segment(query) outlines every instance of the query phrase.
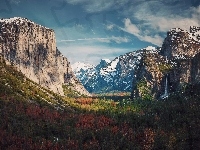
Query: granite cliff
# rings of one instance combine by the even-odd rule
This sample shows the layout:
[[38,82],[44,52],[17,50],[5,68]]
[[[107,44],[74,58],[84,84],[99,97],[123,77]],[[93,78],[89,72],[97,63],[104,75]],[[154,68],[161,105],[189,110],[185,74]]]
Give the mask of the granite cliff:
[[176,64],[172,67],[174,68],[169,72],[168,76],[169,82],[169,92],[173,92],[182,89],[187,84],[196,84],[200,82],[200,77],[199,79],[200,73],[200,58],[200,27],[190,27],[190,32],[179,29],[173,29],[167,33],[167,37],[164,41],[160,54],[167,57]]
[[152,53],[147,51],[144,52],[141,59],[140,64],[133,78],[133,85],[132,96],[133,98],[137,97],[150,98],[165,98],[171,93],[176,92],[182,89],[189,84],[198,84],[200,81],[200,27],[190,27],[190,31],[186,31],[179,28],[175,28],[167,32],[167,36],[164,41],[162,47],[156,53]]
[[55,34],[53,30],[42,26],[35,23],[29,20],[24,18],[15,17],[8,19],[0,19],[0,54],[5,60],[7,64],[10,64],[16,67],[18,71],[21,71],[25,76],[44,87],[49,89],[56,93],[63,95],[63,90],[62,85],[66,84],[72,86],[70,87],[82,94],[90,95],[75,76],[71,68],[70,63],[67,58],[62,55],[56,46]]
[[133,86],[132,97],[135,98],[139,97],[146,98],[157,97],[161,94],[160,92],[162,88],[161,86],[163,81],[164,76],[166,75],[165,70],[168,66],[167,65],[167,61],[165,57],[159,55],[160,48],[157,48],[157,49],[153,51],[144,49],[142,55],[140,62],[136,70],[135,69],[135,74],[133,77],[133,81],[132,88]]

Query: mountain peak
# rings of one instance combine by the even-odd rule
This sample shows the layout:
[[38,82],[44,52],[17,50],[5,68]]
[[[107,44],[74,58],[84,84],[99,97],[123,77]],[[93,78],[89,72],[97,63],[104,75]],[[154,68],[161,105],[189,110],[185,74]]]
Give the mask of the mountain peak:
[[0,21],[1,22],[9,23],[18,21],[21,22],[28,21],[33,23],[35,22],[31,22],[33,21],[26,19],[28,18],[16,17],[12,17],[14,18],[5,19],[1,18]]
[[94,66],[88,63],[78,62],[75,63],[71,65],[73,66],[71,66],[73,71],[76,72],[80,71],[81,69],[86,70],[90,68],[94,67]]
[[190,26],[190,33],[195,33],[200,32],[200,27],[194,26]]
[[6,19],[2,18],[0,19],[0,23],[6,23],[6,24],[10,23],[14,23],[18,25],[19,25],[26,22],[33,24],[36,24],[40,26],[40,27],[44,27],[46,29],[50,29],[46,27],[45,27],[34,22],[26,18],[18,17],[15,17]]
[[110,63],[112,61],[108,59],[101,59],[101,61],[103,61],[107,63]]
[[156,47],[150,46],[148,46],[144,49],[149,50],[156,50]]
[[140,63],[141,58],[143,49],[138,51],[135,51],[127,53],[123,55],[119,56],[112,60],[111,61],[107,59],[101,59],[98,65],[92,69],[90,68],[87,70],[77,72],[75,71],[76,75],[83,84],[88,91],[92,93],[111,92],[116,91],[121,92],[123,91],[130,92],[132,87],[131,85],[132,83],[132,79],[134,72],[134,71],[138,66]]
[[110,60],[108,59],[101,59],[100,62],[96,67],[96,69],[100,70],[98,69],[103,68],[107,66],[110,62]]
[[167,34],[167,36],[164,41],[162,46],[161,53],[162,55],[170,57],[176,56],[174,57],[178,58],[182,58],[182,56],[192,57],[198,53],[200,52],[199,45],[200,47],[200,27],[192,26],[191,26],[189,31],[178,28],[174,28],[170,30]]
[[168,31],[170,32],[181,32],[186,31],[180,28],[173,28]]

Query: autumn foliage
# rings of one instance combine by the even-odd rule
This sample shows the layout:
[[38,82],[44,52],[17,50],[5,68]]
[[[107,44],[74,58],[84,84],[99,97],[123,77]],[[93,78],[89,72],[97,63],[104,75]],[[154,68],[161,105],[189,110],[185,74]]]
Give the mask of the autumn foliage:
[[[139,149],[144,150],[159,149],[200,149],[200,100],[200,96],[192,94],[186,91],[184,93],[180,92],[164,101],[142,101],[139,99],[132,100],[123,98],[123,95],[119,96],[123,99],[113,100],[110,95],[109,100],[103,98],[71,97],[61,97],[50,91],[41,88],[37,84],[27,80],[25,81],[22,74],[12,69],[12,67],[0,69],[0,150],[19,150],[23,149],[34,150],[76,150],[81,149],[85,150],[116,149]],[[120,98],[116,96],[115,98]]]

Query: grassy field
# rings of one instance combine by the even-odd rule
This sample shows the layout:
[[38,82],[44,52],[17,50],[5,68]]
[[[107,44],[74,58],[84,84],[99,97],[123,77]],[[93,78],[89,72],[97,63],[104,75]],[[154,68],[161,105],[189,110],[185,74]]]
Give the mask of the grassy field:
[[181,91],[162,101],[155,100],[149,101],[150,100],[137,99],[131,100],[128,95],[101,95],[93,98],[85,97],[78,97],[75,92],[65,88],[66,96],[62,97],[57,95],[52,92],[45,89],[24,77],[21,73],[16,71],[12,66],[8,66],[1,62],[0,67],[0,149],[4,150],[9,149],[15,150],[28,149],[49,149],[59,150],[62,149],[83,149],[87,150],[104,149],[128,149],[132,150],[137,149],[143,149],[145,150],[156,149],[160,150],[165,149],[192,149],[196,150],[200,149],[200,96],[189,91],[195,87],[190,87],[182,93]]

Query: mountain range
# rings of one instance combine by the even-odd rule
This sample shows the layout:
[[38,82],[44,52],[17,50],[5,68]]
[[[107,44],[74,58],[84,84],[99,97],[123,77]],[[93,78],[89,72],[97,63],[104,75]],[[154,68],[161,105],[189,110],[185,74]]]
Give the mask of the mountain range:
[[93,93],[126,92],[131,92],[133,98],[142,97],[150,97],[155,98],[166,97],[168,93],[172,93],[182,88],[186,84],[198,84],[200,77],[200,64],[199,60],[200,50],[200,27],[190,27],[190,31],[186,31],[179,28],[175,28],[168,31],[162,46],[157,48],[151,46],[119,56],[112,60],[102,59],[98,65],[96,66],[79,62],[71,65],[67,58],[63,56],[56,46],[55,34],[53,30],[37,24],[25,18],[15,17],[13,18],[0,20],[0,54],[7,64],[14,66],[19,71],[23,73],[28,78],[45,88],[61,95],[64,95],[63,86],[78,92],[79,93],[89,96]]
[[138,67],[138,65],[142,57],[143,50],[147,50],[153,53],[159,52],[157,51],[160,50],[154,47],[150,46],[149,47],[135,51],[127,53],[118,57],[111,61],[108,59],[101,59],[100,63],[96,66],[89,64],[78,62],[72,65],[72,68],[76,76],[82,83],[87,90],[92,93],[98,93],[117,92],[131,92],[132,88],[133,76],[135,75],[135,71]]
[[[167,96],[169,92],[173,92],[181,89],[183,84],[197,83],[199,76],[198,70],[200,69],[199,65],[198,57],[200,50],[200,27],[191,26],[189,31],[183,30],[179,28],[174,28],[167,32],[167,35],[163,43],[162,47],[158,47],[156,48],[151,46],[135,51],[127,53],[118,57],[111,61],[110,60],[102,59],[99,64],[95,66],[78,62],[72,65],[72,68],[76,75],[83,84],[88,91],[92,93],[122,92],[132,92],[132,97],[137,97],[142,96],[141,91],[138,86],[142,84],[139,83],[144,83],[146,90],[144,87],[145,92],[154,97],[158,98]],[[196,64],[192,63],[195,62]]]

